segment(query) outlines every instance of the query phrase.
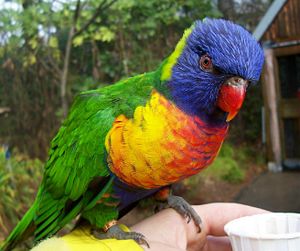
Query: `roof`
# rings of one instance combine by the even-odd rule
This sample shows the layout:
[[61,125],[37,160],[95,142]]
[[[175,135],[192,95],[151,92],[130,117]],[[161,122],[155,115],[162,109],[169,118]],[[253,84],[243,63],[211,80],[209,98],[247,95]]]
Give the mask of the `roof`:
[[253,36],[258,40],[260,40],[264,34],[275,18],[280,11],[283,6],[287,1],[288,0],[275,0],[269,8],[257,26],[253,33]]

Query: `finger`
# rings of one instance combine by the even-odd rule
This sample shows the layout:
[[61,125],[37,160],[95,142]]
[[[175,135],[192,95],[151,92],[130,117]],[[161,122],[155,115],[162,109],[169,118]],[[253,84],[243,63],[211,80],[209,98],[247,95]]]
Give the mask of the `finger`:
[[146,251],[186,251],[186,249],[181,249],[177,247],[170,246],[166,244],[158,242],[152,242],[154,241],[150,242],[149,243],[150,247],[148,248],[143,249]]
[[[201,218],[203,222],[202,232],[205,232],[206,235],[217,236],[225,236],[224,227],[225,224],[232,220],[243,216],[257,214],[262,213],[266,213],[267,211],[260,209],[240,204],[234,203],[212,203],[198,206],[194,206],[194,208]],[[186,229],[187,235],[187,244],[188,250],[200,250],[199,246],[203,245],[203,239],[199,238],[199,235],[196,230],[194,225],[188,224]],[[218,244],[221,246],[222,242],[206,242],[205,247],[207,248],[211,247],[208,245]],[[220,249],[206,249],[209,250],[222,250]],[[229,245],[225,245],[224,248],[225,248]]]
[[256,214],[267,213],[268,211],[262,209],[249,206],[241,204],[233,203],[210,203],[212,204],[207,204],[200,206],[195,206],[195,209],[200,216],[204,219],[206,227],[207,233],[208,235],[219,236],[225,236],[226,234],[224,231],[224,225],[230,221],[244,216],[252,215]]
[[228,237],[219,237],[209,236],[208,235],[206,244],[203,250],[204,251],[216,251],[214,250],[223,251],[232,251],[231,245]]

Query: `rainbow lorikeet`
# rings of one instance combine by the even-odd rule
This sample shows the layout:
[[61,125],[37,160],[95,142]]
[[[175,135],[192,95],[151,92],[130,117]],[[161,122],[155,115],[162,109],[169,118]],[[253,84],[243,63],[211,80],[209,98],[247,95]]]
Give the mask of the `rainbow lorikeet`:
[[48,160],[45,165],[44,176],[34,203],[3,244],[2,250],[9,250],[28,235],[34,234],[36,241],[54,234],[66,224],[79,215],[100,232],[99,238],[114,237],[120,239],[132,238],[141,243],[145,243],[144,237],[137,233],[124,233],[115,222],[135,206],[138,201],[146,197],[156,194],[181,214],[193,220],[196,224],[200,224],[200,218],[187,203],[180,197],[166,194],[167,188],[173,183],[195,174],[202,170],[214,160],[228,131],[229,121],[237,114],[244,100],[247,86],[259,79],[264,60],[262,48],[247,30],[231,22],[217,19],[206,19],[202,21],[196,21],[184,34],[171,55],[163,61],[156,71],[139,75],[119,82],[107,87],[82,93],[77,96],[67,118],[52,141]]

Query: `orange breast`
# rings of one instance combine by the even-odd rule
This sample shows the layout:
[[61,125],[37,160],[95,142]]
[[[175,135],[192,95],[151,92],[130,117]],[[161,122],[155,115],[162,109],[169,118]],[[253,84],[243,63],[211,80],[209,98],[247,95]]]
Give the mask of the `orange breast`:
[[221,128],[217,127],[209,127],[197,117],[188,116],[159,93],[154,91],[148,103],[144,106],[137,107],[131,120],[122,115],[116,118],[112,128],[108,134],[105,142],[108,155],[108,161],[111,171],[118,176],[121,180],[130,185],[148,189],[160,187],[170,184],[197,173],[212,162],[216,156],[227,133],[227,126]]

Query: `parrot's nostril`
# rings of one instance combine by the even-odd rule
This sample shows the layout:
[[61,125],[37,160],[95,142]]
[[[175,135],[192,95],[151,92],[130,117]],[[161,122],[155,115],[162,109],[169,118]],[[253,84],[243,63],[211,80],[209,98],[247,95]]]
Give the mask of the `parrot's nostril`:
[[246,84],[246,82],[243,78],[239,77],[232,77],[228,79],[225,83],[226,83],[230,85],[237,86],[243,86],[241,85]]
[[243,79],[244,78],[238,77],[232,77],[228,79],[226,79],[228,80],[224,83],[232,86],[234,86],[238,87],[245,86],[247,87],[248,85],[248,81]]
[[242,79],[240,78],[234,78],[233,81],[235,84],[240,84]]

